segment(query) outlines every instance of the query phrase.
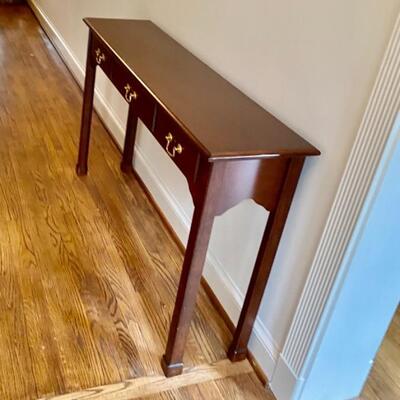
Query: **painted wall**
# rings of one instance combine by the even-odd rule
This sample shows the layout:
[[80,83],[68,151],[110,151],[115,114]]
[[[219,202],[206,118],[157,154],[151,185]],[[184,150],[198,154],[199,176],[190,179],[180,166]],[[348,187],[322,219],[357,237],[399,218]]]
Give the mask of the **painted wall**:
[[367,377],[377,350],[400,300],[400,260],[398,244],[400,236],[400,212],[398,207],[400,200],[400,116],[389,141],[356,228],[353,242],[349,246],[343,269],[347,272],[338,280],[338,284],[331,296],[336,299],[332,313],[324,327],[325,331],[301,394],[298,398],[302,400],[321,400],[350,399],[358,396]]
[[[272,374],[276,358],[283,344],[315,251],[375,78],[400,5],[400,0],[339,0],[335,1],[305,0],[301,2],[264,0],[200,0],[135,0],[96,0],[59,2],[55,0],[31,0],[45,17],[69,66],[80,82],[85,61],[87,31],[80,19],[85,16],[96,16],[150,19],[257,102],[318,147],[323,155],[307,162],[295,198],[252,339],[250,348],[267,373]],[[231,317],[236,321],[267,216],[266,211],[247,200],[217,219],[214,225],[205,275]],[[135,165],[181,238],[185,242],[193,205],[185,180],[142,125],[139,134]],[[104,77],[99,76],[97,110],[121,142],[127,107]]]

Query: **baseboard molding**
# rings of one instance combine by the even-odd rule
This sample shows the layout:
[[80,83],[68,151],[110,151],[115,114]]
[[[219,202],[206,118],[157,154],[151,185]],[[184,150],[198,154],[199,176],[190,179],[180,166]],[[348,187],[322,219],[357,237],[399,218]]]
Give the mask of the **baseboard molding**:
[[[169,223],[182,243],[186,242],[190,226],[190,220],[177,200],[168,188],[160,180],[149,159],[141,148],[137,147],[135,151],[135,160],[134,165],[136,172],[145,184]],[[238,319],[244,297],[237,286],[227,274],[218,259],[209,250],[204,272],[204,277],[222,305],[230,319],[235,323]],[[265,325],[257,318],[252,336],[250,340],[249,348],[253,356],[267,377],[272,376],[279,353],[278,347]],[[47,16],[36,4],[34,0],[27,1],[42,27],[79,85],[83,88],[84,76],[84,70],[63,38]],[[117,117],[115,112],[109,105],[101,92],[96,89],[94,104],[95,110],[113,137],[118,146],[122,149],[125,133],[124,123]]]
[[84,70],[82,66],[77,62],[70,48],[66,44],[58,31],[52,24],[44,12],[37,6],[35,2],[31,0],[27,0],[27,2],[46,34],[64,62],[76,81],[77,81],[81,88],[83,88],[84,78]]
[[274,378],[270,384],[271,389],[275,395],[279,400],[289,400],[296,399],[301,388],[303,383],[302,379],[296,376],[295,372],[291,368],[281,354],[277,361],[275,370],[274,374]]

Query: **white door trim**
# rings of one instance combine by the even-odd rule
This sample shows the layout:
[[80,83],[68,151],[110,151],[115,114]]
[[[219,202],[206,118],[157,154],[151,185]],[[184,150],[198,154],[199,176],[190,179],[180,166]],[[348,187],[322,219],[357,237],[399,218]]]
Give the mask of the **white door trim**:
[[339,275],[343,275],[347,264],[342,261],[354,234],[354,230],[384,151],[385,145],[392,130],[400,104],[400,15],[396,23],[353,147],[322,236],[282,352],[279,357],[271,383],[272,388],[279,400],[296,398],[307,375],[315,354],[315,345],[323,334],[321,317],[334,301],[327,303],[330,296],[335,294],[331,292]]

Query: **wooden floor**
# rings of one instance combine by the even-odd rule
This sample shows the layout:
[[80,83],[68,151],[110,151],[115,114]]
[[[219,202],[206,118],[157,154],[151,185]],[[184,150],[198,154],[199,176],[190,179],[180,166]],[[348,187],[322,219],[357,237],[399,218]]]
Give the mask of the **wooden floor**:
[[400,400],[400,308],[399,306],[376,357],[375,362],[367,381],[362,394],[361,399],[366,400]]
[[21,6],[0,6],[0,324],[0,400],[8,400],[47,398],[64,399],[129,399],[147,396],[151,399],[273,399],[272,395],[263,388],[247,360],[235,365],[226,360],[226,352],[231,336],[230,331],[213,308],[204,291],[200,294],[184,360],[188,368],[183,376],[168,380],[163,378],[159,361],[164,349],[182,260],[181,252],[134,177],[121,174],[119,168],[120,154],[98,119],[94,117],[93,136],[89,176],[77,178],[74,171],[80,118],[81,92],[27,7]]

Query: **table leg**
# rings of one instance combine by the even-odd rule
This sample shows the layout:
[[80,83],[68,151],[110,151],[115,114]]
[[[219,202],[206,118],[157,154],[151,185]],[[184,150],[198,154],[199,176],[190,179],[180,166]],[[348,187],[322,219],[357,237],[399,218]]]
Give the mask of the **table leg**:
[[245,359],[247,355],[247,346],[270,273],[292,200],[302,168],[304,162],[304,158],[300,157],[291,159],[283,185],[277,206],[275,210],[271,210],[256,261],[236,330],[230,347],[228,351],[228,356],[231,361],[239,361]]
[[168,341],[165,353],[162,359],[162,367],[166,376],[170,377],[181,374],[183,369],[183,364],[182,360],[187,337],[196,301],[197,294],[199,287],[211,232],[214,218],[214,195],[218,182],[214,179],[209,181],[201,200],[195,207],[193,218],[181,274],[172,320],[170,325]]
[[76,172],[78,176],[87,175],[88,166],[87,168],[91,125],[93,106],[93,102],[95,81],[96,69],[96,65],[90,54],[91,44],[91,37],[89,37],[88,50],[87,54],[86,69],[83,102],[82,113],[81,126],[78,161],[76,167]]
[[130,103],[129,107],[125,138],[124,145],[122,160],[120,166],[122,171],[126,173],[130,172],[132,169],[132,165],[134,149],[138,120],[137,112],[136,114],[135,109],[135,105],[132,103]]

